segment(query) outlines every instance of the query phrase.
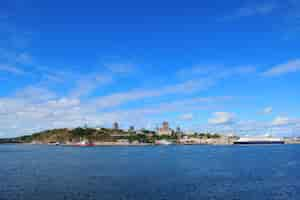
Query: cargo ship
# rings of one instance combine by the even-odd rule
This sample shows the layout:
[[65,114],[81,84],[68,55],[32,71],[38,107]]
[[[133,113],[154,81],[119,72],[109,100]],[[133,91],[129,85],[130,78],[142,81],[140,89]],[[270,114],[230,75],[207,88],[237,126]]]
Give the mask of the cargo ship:
[[237,144],[284,144],[284,140],[280,138],[266,137],[242,137],[232,143]]

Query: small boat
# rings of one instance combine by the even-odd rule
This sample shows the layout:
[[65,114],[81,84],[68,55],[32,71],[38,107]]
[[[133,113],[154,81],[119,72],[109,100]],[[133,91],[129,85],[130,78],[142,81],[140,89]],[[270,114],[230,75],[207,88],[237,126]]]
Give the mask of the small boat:
[[51,142],[47,144],[50,144],[48,145],[58,146],[61,144],[58,142]]
[[170,145],[173,143],[167,140],[158,140],[154,142],[156,143],[154,144],[159,145]]
[[84,147],[95,146],[95,144],[86,140],[83,140],[79,142],[74,144],[73,146]]

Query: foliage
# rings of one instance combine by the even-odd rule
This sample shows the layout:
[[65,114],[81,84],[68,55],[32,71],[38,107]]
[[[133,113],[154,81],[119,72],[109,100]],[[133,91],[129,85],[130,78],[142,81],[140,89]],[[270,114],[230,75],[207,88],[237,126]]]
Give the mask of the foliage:
[[[79,128],[81,127],[73,129],[58,129],[48,130],[30,135],[23,136],[15,138],[11,141],[23,142],[24,143],[29,143],[35,141],[45,143],[58,142],[65,143],[71,141],[78,141],[83,138],[92,141],[109,142],[113,142],[117,141],[121,139],[127,140],[131,143],[137,141],[140,143],[155,143],[156,140],[167,140],[175,142],[175,141],[183,136],[183,134],[177,134],[175,133],[171,135],[158,135],[153,131],[144,129],[139,132],[133,131],[129,131],[119,130],[104,128],[99,129],[89,128]],[[222,137],[218,134],[204,133],[195,133],[192,137],[205,138],[218,138]]]
[[83,137],[92,135],[95,131],[94,129],[84,128],[77,128],[72,130],[71,129],[71,134],[75,136],[76,138],[76,136]]
[[200,133],[198,134],[194,134],[197,136],[201,138],[219,138],[222,136],[218,134],[204,133]]

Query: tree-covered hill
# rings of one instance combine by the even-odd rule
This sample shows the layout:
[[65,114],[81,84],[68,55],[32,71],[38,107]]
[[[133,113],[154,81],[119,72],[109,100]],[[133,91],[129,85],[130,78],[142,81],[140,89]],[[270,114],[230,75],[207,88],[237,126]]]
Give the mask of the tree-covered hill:
[[[121,129],[95,128],[80,128],[70,129],[66,128],[58,129],[47,130],[29,135],[14,138],[6,139],[0,139],[0,143],[41,143],[45,144],[58,142],[61,143],[74,143],[78,142],[82,140],[87,140],[91,142],[115,142],[122,141],[145,143],[153,143],[157,140],[167,140],[175,142],[184,136],[183,133],[177,134],[175,133],[170,136],[166,135],[159,136],[153,131],[146,130],[144,129],[138,132],[131,130],[126,131]],[[207,138],[205,139],[214,138],[218,138],[221,136],[217,134],[201,133],[196,133],[188,137],[201,138]]]
[[34,142],[43,143],[52,143],[56,142],[63,143],[74,142],[78,142],[83,139],[88,140],[92,142],[115,142],[122,139],[127,140],[130,142],[136,141],[141,142],[153,142],[152,137],[155,132],[146,130],[138,133],[134,131],[127,131],[119,129],[114,129],[102,128],[98,129],[92,128],[80,128],[70,129],[64,128],[62,129],[56,129],[48,130],[32,134],[33,135],[27,135],[3,141],[3,143],[15,143],[30,143]]

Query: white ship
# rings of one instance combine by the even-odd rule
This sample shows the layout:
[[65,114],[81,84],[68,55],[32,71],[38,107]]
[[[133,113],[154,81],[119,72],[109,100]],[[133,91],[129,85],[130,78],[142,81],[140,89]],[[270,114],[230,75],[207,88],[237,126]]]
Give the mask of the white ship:
[[235,143],[233,144],[284,144],[284,140],[280,138],[266,137],[242,137],[237,140],[233,142]]

